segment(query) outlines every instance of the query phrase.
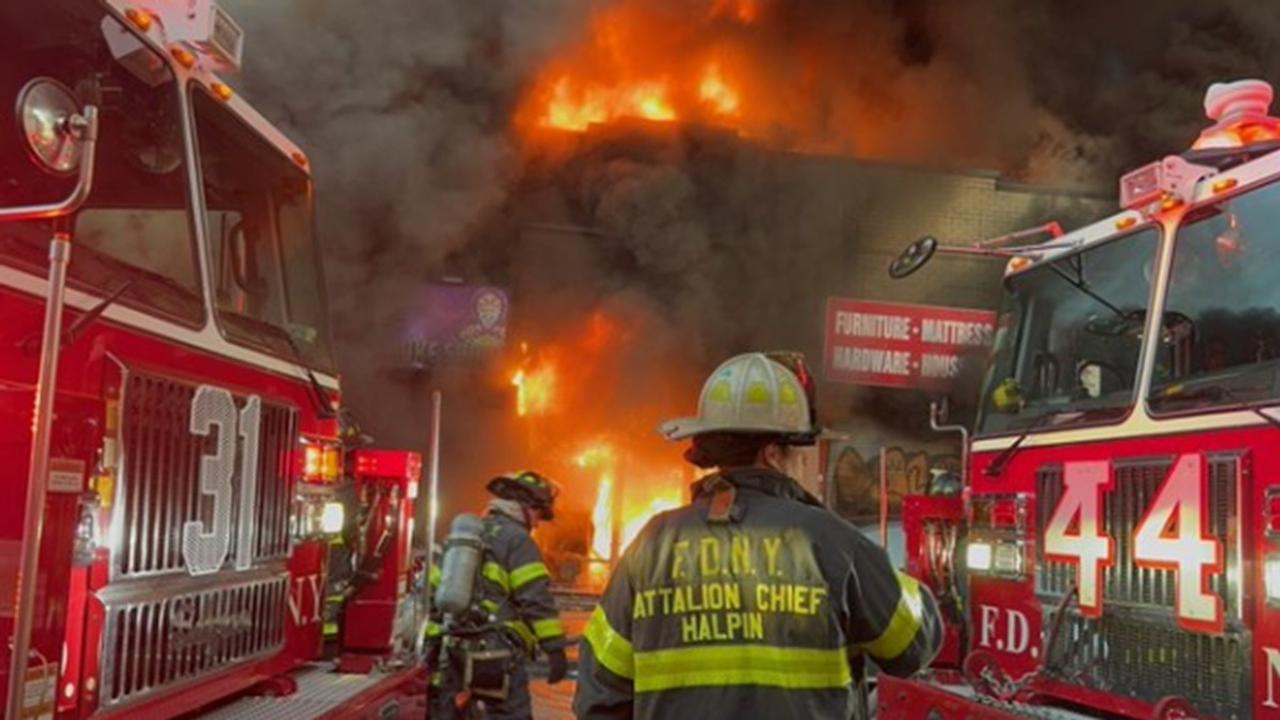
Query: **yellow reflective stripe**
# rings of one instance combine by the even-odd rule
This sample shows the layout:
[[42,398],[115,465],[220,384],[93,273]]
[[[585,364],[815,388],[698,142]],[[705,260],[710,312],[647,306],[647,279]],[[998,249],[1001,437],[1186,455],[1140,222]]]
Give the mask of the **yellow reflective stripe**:
[[430,568],[429,577],[429,582],[430,586],[435,587],[440,584],[442,577],[442,572],[440,568],[434,565]]
[[515,631],[522,641],[526,648],[531,648],[535,645],[537,641],[532,631],[526,623],[520,620],[511,620],[503,623],[508,627]]
[[597,606],[592,614],[584,635],[598,661],[606,668],[618,676],[629,679],[635,679],[635,655],[630,641],[611,627],[601,606]]
[[845,649],[812,649],[757,645],[720,645],[687,647],[635,653],[635,692],[651,692],[690,687],[753,685],[795,689],[842,688],[853,680]]
[[428,622],[426,626],[425,635],[428,637],[435,637],[440,635],[442,631],[441,625],[433,622]]
[[881,660],[892,660],[901,655],[911,644],[920,629],[923,612],[923,602],[919,585],[915,578],[900,572],[896,572],[901,591],[901,597],[898,605],[887,626],[880,636],[870,642],[859,644],[858,648],[864,650],[874,657]]
[[543,640],[551,638],[563,636],[565,632],[563,625],[558,618],[537,619],[532,622],[533,632],[539,640]]
[[482,575],[500,586],[504,593],[510,593],[510,582],[508,573],[500,566],[496,563],[491,561],[484,563],[482,570]]
[[510,585],[512,590],[517,590],[526,585],[540,578],[549,577],[549,572],[546,566],[541,562],[534,562],[513,569],[510,573]]

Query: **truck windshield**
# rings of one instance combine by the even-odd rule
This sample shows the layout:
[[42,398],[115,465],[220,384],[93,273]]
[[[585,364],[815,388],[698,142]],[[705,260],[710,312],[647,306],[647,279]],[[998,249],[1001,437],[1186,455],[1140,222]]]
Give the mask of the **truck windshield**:
[[230,339],[326,370],[333,370],[324,289],[319,253],[313,236],[311,183],[307,174],[201,88],[192,90],[207,215],[214,294],[221,327]]
[[[52,77],[75,91],[82,103],[94,102],[100,109],[100,136],[97,152],[97,175],[90,199],[75,219],[69,276],[72,287],[103,295],[127,287],[119,302],[195,326],[203,320],[204,312],[189,216],[180,104],[176,81],[162,60],[97,4],[51,0],[40,3],[0,3],[0,205],[8,207],[62,200],[75,185],[75,178],[49,175],[31,160],[15,127],[14,108],[22,87],[34,77]],[[50,223],[0,223],[0,262],[42,276],[46,274]]]
[[1280,185],[1272,184],[1190,212],[1176,239],[1165,312],[1176,332],[1166,332],[1157,355],[1149,403],[1154,412],[1173,412],[1274,400],[1280,392],[1280,287],[1275,270],[1280,263]]
[[1132,405],[1144,323],[1150,296],[1152,270],[1158,246],[1158,231],[1150,228],[1088,248],[1069,256],[1044,263],[1010,279],[995,342],[993,362],[988,371],[979,420],[979,432],[988,435],[1062,425],[1113,420],[1124,416]]

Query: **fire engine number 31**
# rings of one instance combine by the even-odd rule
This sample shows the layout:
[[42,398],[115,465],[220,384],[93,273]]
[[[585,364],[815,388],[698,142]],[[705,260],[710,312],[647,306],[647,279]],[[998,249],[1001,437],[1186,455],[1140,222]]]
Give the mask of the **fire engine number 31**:
[[[201,493],[213,497],[212,528],[200,520],[187,521],[183,527],[182,544],[183,559],[190,575],[204,575],[217,572],[222,568],[230,547],[234,488],[232,480],[236,477],[237,437],[241,440],[239,483],[239,518],[252,517],[256,499],[261,399],[251,395],[238,413],[232,394],[225,389],[204,385],[197,389],[191,404],[190,429],[193,434],[206,437],[217,427],[216,451],[201,458],[199,481]],[[237,570],[247,570],[252,566],[254,523],[242,520],[238,524],[235,565]]]
[[[1179,456],[1133,535],[1133,560],[1137,567],[1175,571],[1175,613],[1178,626],[1188,630],[1212,633],[1222,632],[1225,623],[1221,598],[1209,590],[1210,579],[1224,571],[1224,551],[1221,542],[1206,532],[1205,502],[1207,477],[1204,458],[1197,453]],[[1063,494],[1044,531],[1045,558],[1058,562],[1074,564],[1077,569],[1078,604],[1082,615],[1097,618],[1104,611],[1101,590],[1104,569],[1115,563],[1115,542],[1102,528],[1103,494],[1115,490],[1111,464],[1106,461],[1066,462],[1063,467]]]

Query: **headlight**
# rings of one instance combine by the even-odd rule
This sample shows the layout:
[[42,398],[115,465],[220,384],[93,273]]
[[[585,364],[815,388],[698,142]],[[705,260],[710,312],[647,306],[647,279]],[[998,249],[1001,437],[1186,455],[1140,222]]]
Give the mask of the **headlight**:
[[341,532],[345,524],[345,506],[339,502],[326,502],[322,509],[320,522],[321,532],[328,534],[336,534]]
[[969,543],[966,552],[966,566],[972,572],[1007,578],[1022,578],[1025,567],[1025,547],[1021,542],[1001,540],[986,540]]
[[968,544],[966,552],[966,566],[970,571],[985,572],[990,570],[992,566],[992,546],[987,543],[975,543]]

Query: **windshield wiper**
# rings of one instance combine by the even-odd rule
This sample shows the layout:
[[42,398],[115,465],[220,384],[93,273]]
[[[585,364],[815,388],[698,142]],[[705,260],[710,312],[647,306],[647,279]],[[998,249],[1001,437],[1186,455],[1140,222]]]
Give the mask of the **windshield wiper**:
[[1055,409],[1046,411],[1036,416],[1032,420],[1023,430],[1010,446],[1006,448],[985,468],[984,473],[987,477],[997,477],[1002,475],[1009,463],[1032,432],[1041,428],[1052,419],[1061,415],[1064,411]]
[[335,417],[332,401],[327,392],[319,382],[310,365],[305,359],[301,351],[292,337],[287,330],[281,330],[281,335],[286,341],[294,356],[295,361],[302,366],[309,381],[319,416],[327,419]]
[[[1240,396],[1237,391],[1225,385],[1211,385],[1186,393],[1169,391],[1177,389],[1178,385],[1171,385],[1162,390],[1163,399],[1167,400],[1186,401],[1206,400],[1210,402],[1225,400],[1236,404],[1241,408],[1252,412],[1273,426],[1280,428],[1280,419],[1269,414],[1264,410],[1264,406],[1276,403],[1275,399],[1268,399],[1249,401]],[[1272,388],[1246,388],[1253,389],[1269,390]]]
[[1056,262],[1048,262],[1048,267],[1070,285],[1110,310],[1123,320],[1127,314],[1121,309],[1096,292],[1089,288],[1083,277],[1083,268],[1075,268],[1077,277],[1073,277],[1058,266]]
[[74,321],[64,332],[62,340],[62,350],[66,350],[68,346],[73,345],[92,322],[96,320],[127,291],[134,286],[136,280],[131,278],[127,280],[109,295],[104,298]]
[[243,323],[251,327],[282,339],[289,349],[295,363],[302,367],[309,381],[313,401],[320,417],[328,419],[336,416],[330,397],[318,380],[311,367],[289,332],[285,329],[266,321],[239,313],[221,309],[227,318]]

